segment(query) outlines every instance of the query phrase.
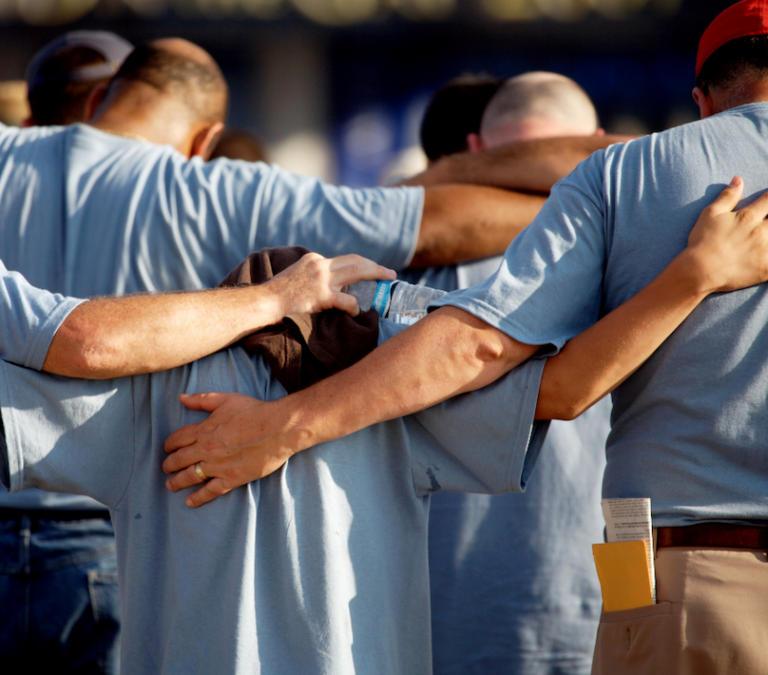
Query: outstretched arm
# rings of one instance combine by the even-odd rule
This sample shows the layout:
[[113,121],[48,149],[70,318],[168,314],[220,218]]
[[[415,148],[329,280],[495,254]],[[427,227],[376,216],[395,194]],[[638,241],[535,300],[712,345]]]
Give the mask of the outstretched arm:
[[444,185],[425,189],[424,207],[417,247],[410,266],[419,268],[459,263],[502,254],[517,234],[535,219],[545,200],[545,196],[516,193],[490,187],[467,185]]
[[335,307],[355,315],[359,311],[355,297],[340,292],[342,287],[362,279],[393,279],[394,272],[357,255],[326,259],[316,254],[308,254],[263,285],[194,292],[93,299],[76,307],[60,326],[50,346],[43,370],[65,376],[102,379],[167,369],[184,364],[224,348],[258,329],[277,323],[288,314],[315,312]]
[[[235,394],[203,394],[181,397],[187,406],[214,412],[207,420],[178,430],[165,443],[169,456],[162,466],[167,473],[179,472],[166,482],[172,491],[201,483],[192,466],[199,461],[210,480],[187,499],[187,504],[195,507],[250,481],[275,471],[295,452],[375,423],[419,410],[454,395],[485,386],[534,353],[536,347],[519,343],[462,310],[446,306],[392,339],[356,365],[308,389],[270,404]],[[550,359],[545,372],[538,417],[569,417],[592,403],[629,376],[709,293],[745,287],[768,279],[768,232],[764,220],[768,212],[768,194],[738,212],[731,212],[743,192],[743,181],[737,178],[701,216],[689,239],[689,245],[649,287],[569,343],[560,356]]]
[[459,263],[502,254],[517,234],[536,217],[554,183],[570,173],[578,163],[597,150],[632,138],[625,136],[593,136],[546,139],[516,142],[499,149],[478,153],[463,153],[447,156],[423,173],[402,183],[406,185],[425,185],[425,201],[420,233],[411,269]]
[[548,194],[554,183],[569,174],[577,164],[594,152],[615,143],[631,140],[634,136],[599,136],[554,138],[515,142],[501,148],[478,153],[461,153],[444,157],[424,172],[400,183],[404,185],[421,185],[426,187],[451,183],[482,185],[520,191]]

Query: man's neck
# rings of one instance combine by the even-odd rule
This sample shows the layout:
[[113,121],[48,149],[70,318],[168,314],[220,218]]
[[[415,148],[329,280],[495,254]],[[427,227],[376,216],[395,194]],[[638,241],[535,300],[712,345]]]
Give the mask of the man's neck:
[[748,81],[735,83],[733,86],[721,91],[712,91],[712,99],[714,106],[713,112],[717,113],[753,103],[768,102],[768,81],[764,80],[750,80]]

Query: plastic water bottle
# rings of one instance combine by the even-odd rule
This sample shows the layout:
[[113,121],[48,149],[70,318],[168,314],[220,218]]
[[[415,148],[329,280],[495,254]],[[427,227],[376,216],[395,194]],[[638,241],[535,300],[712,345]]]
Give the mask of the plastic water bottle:
[[374,308],[382,318],[386,318],[396,323],[410,325],[427,315],[428,306],[446,294],[445,291],[408,283],[403,281],[360,281],[342,290],[357,297],[361,312]]

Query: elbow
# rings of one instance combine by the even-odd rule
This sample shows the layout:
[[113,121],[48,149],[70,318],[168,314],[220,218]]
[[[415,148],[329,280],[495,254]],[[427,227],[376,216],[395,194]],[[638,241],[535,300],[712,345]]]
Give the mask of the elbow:
[[540,420],[553,420],[572,421],[581,415],[589,406],[580,401],[571,401],[555,399],[540,392],[535,413],[535,419]]
[[579,401],[577,402],[568,402],[564,405],[559,406],[555,410],[555,415],[550,418],[565,421],[573,421],[582,414],[589,406],[584,402]]
[[98,326],[81,325],[76,321],[67,320],[58,330],[50,347],[42,369],[48,372],[69,377],[93,379],[107,379],[114,376],[117,371],[117,357],[119,351],[108,335],[103,335]]
[[552,367],[553,361],[549,360],[545,368],[540,387],[535,415],[536,419],[572,421],[581,415],[601,397],[598,393],[582,386],[575,386],[571,379],[567,380],[557,377]]

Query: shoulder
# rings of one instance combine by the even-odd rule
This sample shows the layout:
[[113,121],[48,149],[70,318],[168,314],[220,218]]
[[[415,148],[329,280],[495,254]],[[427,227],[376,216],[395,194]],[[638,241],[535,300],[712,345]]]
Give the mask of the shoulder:
[[66,127],[35,127],[23,128],[11,127],[0,124],[0,147],[6,150],[11,148],[32,147],[46,140],[56,142],[62,139],[69,129]]

